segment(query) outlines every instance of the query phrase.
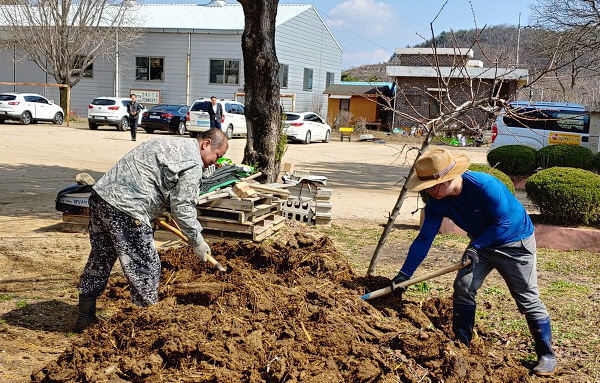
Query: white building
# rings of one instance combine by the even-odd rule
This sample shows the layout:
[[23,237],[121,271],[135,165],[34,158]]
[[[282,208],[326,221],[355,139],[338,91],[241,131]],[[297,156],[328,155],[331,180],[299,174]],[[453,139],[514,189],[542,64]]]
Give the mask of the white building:
[[[82,79],[72,90],[72,109],[77,115],[85,116],[88,104],[97,96],[113,96],[126,97],[135,92],[147,106],[158,103],[185,104],[189,105],[197,98],[215,96],[228,99],[234,98],[234,94],[243,92],[244,80],[241,38],[244,26],[242,5],[213,1],[205,5],[176,4],[162,5],[137,5],[136,16],[143,34],[135,46],[106,57],[98,57]],[[322,114],[326,115],[327,105],[322,93],[329,84],[340,81],[341,73],[342,49],[313,6],[309,5],[279,5],[276,23],[276,52],[280,65],[281,94],[294,95],[295,111],[311,111],[318,104]],[[14,46],[0,55],[0,81],[15,82],[55,83],[54,78],[41,71],[31,60],[14,62],[13,58],[21,56],[22,48]],[[51,87],[12,86],[0,85],[0,91],[37,92],[59,102],[58,88]],[[292,108],[291,98],[281,98],[286,111]]]

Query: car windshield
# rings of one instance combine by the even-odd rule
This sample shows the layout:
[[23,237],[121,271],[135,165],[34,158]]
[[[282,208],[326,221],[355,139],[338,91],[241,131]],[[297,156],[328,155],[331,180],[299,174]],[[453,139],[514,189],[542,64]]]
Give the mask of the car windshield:
[[211,102],[209,101],[201,101],[193,104],[190,110],[191,111],[200,111],[207,112],[209,107],[210,104],[211,106]]
[[285,113],[285,120],[287,121],[291,121],[298,120],[302,117],[300,115],[296,114]]
[[92,101],[92,105],[97,105],[102,106],[113,105],[117,104],[115,100],[107,99],[95,99]]
[[11,101],[16,99],[16,95],[12,95],[0,94],[0,101]]

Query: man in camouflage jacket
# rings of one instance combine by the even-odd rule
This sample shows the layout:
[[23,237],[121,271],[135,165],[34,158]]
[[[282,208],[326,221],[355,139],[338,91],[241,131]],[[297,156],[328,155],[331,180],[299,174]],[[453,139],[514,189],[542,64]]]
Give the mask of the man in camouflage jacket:
[[151,221],[162,213],[166,206],[170,206],[171,213],[185,234],[199,259],[205,262],[210,249],[201,235],[202,228],[197,219],[196,205],[203,168],[214,164],[228,149],[227,137],[220,130],[212,129],[203,133],[196,139],[168,137],[146,141],[128,153],[94,185],[89,201],[90,209],[90,235],[91,251],[80,280],[79,313],[74,330],[80,332],[91,324],[97,323],[96,310],[96,299],[105,290],[112,267],[118,257],[131,288],[131,299],[136,305],[145,306],[157,303],[160,272],[160,261],[154,242]]

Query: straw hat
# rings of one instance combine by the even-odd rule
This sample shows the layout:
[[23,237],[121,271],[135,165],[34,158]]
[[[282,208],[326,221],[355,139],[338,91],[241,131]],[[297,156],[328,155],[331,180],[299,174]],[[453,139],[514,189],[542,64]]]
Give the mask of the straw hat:
[[467,156],[461,155],[452,155],[449,151],[439,148],[435,148],[427,151],[415,162],[415,172],[408,181],[407,186],[408,190],[420,191],[455,178],[464,173],[470,165],[470,160]]

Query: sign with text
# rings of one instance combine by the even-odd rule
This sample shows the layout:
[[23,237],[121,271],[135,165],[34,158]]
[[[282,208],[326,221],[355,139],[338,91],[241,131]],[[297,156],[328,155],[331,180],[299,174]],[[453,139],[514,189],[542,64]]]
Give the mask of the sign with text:
[[142,104],[146,103],[149,104],[160,104],[160,90],[149,90],[135,89],[131,89],[130,94],[132,93],[136,95],[138,102]]
[[551,145],[563,144],[570,145],[579,145],[581,141],[581,134],[576,134],[556,132],[549,132],[548,140],[548,144]]

